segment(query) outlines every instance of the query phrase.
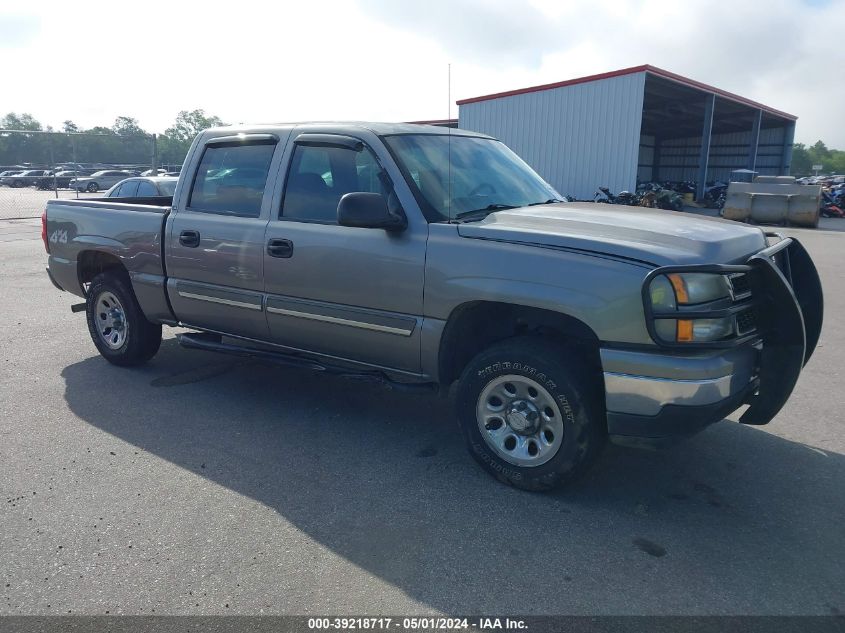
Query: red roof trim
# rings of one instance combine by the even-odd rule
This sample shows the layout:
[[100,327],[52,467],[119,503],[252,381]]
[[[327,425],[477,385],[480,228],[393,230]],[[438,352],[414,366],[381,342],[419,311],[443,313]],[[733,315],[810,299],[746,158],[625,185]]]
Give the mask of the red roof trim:
[[486,95],[482,96],[458,100],[456,105],[462,105],[505,97],[553,89],[610,78],[614,77],[643,72],[649,69],[648,64],[634,67],[558,82]]
[[643,72],[648,72],[654,75],[697,89],[712,93],[723,98],[755,108],[759,108],[770,114],[792,120],[797,120],[797,116],[769,107],[749,99],[647,64],[614,71],[558,82],[458,100],[457,106],[489,100],[564,87]]
[[433,125],[442,124],[453,123],[457,124],[459,120],[456,118],[452,119],[438,119],[430,120],[410,121],[406,123],[411,124],[424,124]]

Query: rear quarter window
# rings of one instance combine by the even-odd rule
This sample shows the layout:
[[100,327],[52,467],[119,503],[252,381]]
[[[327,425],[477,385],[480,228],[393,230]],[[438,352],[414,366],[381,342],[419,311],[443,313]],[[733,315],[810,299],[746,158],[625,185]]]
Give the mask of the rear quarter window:
[[158,192],[155,185],[148,181],[141,181],[138,186],[138,190],[136,195],[140,197],[146,197],[157,196]]

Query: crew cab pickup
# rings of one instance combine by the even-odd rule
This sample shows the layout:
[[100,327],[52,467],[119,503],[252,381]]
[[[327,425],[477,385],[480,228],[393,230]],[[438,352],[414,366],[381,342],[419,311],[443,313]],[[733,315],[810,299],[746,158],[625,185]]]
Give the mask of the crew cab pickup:
[[822,323],[822,290],[815,266],[799,241],[736,222],[662,210],[568,202],[500,141],[467,131],[401,124],[320,124],[223,127],[202,132],[192,144],[172,198],[49,200],[43,220],[43,239],[49,254],[49,276],[56,287],[84,298],[89,332],[98,351],[113,364],[127,366],[149,361],[159,348],[163,325],[189,329],[178,335],[181,345],[380,381],[393,388],[453,395],[459,423],[474,459],[500,480],[525,489],[546,489],[571,481],[594,461],[606,438],[631,445],[660,444],[692,434],[747,404],[741,423],[766,425],[784,405],[818,341]]

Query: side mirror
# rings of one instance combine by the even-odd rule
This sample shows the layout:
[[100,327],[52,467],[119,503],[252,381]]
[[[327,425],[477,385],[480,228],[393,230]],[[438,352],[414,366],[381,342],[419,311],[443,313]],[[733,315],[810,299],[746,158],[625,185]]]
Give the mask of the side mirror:
[[378,228],[390,231],[401,231],[407,227],[407,219],[401,211],[394,213],[390,212],[386,198],[379,193],[357,192],[344,194],[339,202],[337,211],[338,225],[345,226],[367,228]]

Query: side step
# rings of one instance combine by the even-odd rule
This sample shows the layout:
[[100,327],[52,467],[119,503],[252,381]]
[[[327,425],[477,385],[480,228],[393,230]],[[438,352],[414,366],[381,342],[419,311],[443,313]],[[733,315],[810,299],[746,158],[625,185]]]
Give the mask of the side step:
[[411,393],[436,393],[440,387],[435,383],[409,383],[394,381],[381,371],[358,370],[298,356],[294,354],[224,343],[220,335],[209,333],[183,333],[177,335],[178,342],[183,348],[215,352],[260,360],[284,366],[297,367],[353,379],[365,380],[379,383],[391,389]]

